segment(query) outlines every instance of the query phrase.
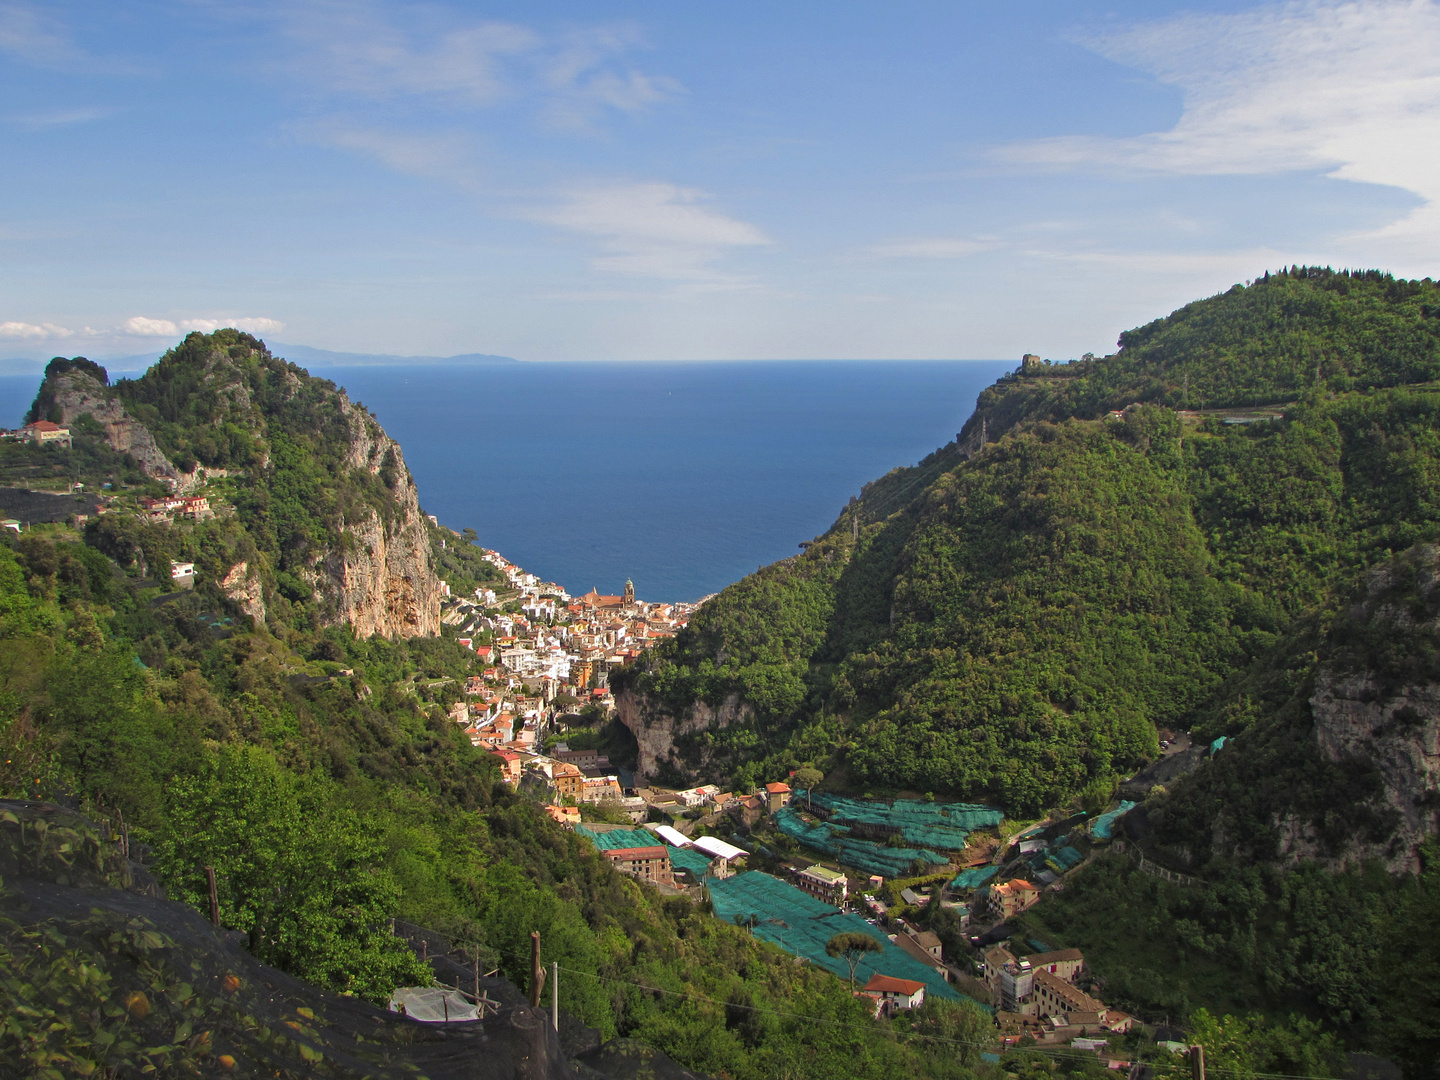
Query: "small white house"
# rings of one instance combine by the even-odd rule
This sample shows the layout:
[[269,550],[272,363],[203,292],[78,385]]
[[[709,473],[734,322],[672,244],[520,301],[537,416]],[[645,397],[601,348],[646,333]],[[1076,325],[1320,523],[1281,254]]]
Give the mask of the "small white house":
[[171,571],[172,579],[183,588],[189,588],[193,586],[195,578],[195,564],[191,562],[181,562],[171,560]]

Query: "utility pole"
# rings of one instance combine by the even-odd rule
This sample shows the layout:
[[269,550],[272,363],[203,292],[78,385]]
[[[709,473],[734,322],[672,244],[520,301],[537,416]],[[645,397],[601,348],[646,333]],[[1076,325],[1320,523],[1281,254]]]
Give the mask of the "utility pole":
[[1192,1080],[1205,1080],[1205,1071],[1204,1048],[1199,1045],[1192,1045],[1189,1050]]
[[558,1035],[559,1025],[558,961],[552,961],[551,970],[551,991],[552,1001],[551,1005],[552,1017],[552,1028]]
[[210,910],[210,918],[212,925],[218,927],[220,923],[220,918],[215,870],[212,866],[205,866],[205,871],[207,879]]
[[546,977],[540,958],[540,935],[538,931],[533,931],[531,935],[532,953],[530,995],[529,994],[531,1008],[539,1008],[541,994]]

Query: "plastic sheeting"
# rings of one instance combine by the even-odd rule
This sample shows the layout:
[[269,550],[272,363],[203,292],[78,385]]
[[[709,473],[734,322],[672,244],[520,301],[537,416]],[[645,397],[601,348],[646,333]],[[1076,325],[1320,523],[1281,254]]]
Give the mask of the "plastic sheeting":
[[481,1019],[480,1009],[473,1002],[457,991],[438,987],[409,987],[394,989],[389,1004],[390,1011],[401,1012],[418,1021],[429,1023],[441,1023]]

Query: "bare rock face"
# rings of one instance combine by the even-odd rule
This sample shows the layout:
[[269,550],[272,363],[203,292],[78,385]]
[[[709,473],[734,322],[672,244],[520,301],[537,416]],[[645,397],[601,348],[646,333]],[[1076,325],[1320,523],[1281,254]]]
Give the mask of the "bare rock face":
[[246,614],[252,618],[257,626],[263,626],[266,618],[266,608],[264,603],[262,585],[258,575],[248,562],[242,561],[230,568],[220,583],[222,589],[228,598],[238,604]]
[[82,415],[88,414],[104,427],[106,441],[114,451],[131,454],[148,476],[179,482],[182,475],[160,449],[150,431],[139,421],[127,413],[117,396],[88,373],[72,371],[54,377],[54,398],[62,413],[61,426],[73,426]]
[[[1437,813],[1440,809],[1440,684],[1409,686],[1387,695],[1372,677],[1361,675],[1339,677],[1323,669],[1317,676],[1315,691],[1310,703],[1315,722],[1313,736],[1322,753],[1331,760],[1360,759],[1374,765],[1383,782],[1383,805],[1394,813],[1396,823],[1392,840],[1382,847],[1360,844],[1356,856],[1382,858],[1392,871],[1419,872],[1418,845],[1437,829]],[[1295,837],[1297,846],[1303,847],[1303,837]]]
[[349,431],[346,465],[378,475],[384,471],[393,479],[391,488],[398,510],[388,521],[368,506],[361,518],[345,521],[345,542],[331,547],[321,562],[322,573],[316,584],[320,592],[332,601],[341,620],[349,623],[357,636],[434,636],[440,632],[440,582],[432,567],[426,520],[420,508],[417,490],[399,447],[361,407],[355,405],[341,392],[341,401]]
[[705,761],[685,762],[675,744],[684,736],[723,729],[737,723],[746,723],[754,718],[754,707],[736,694],[729,694],[717,707],[696,699],[679,717],[672,716],[659,704],[629,690],[621,690],[615,698],[619,721],[636,737],[639,750],[636,774],[638,782],[644,782],[655,775],[663,765],[691,777],[698,775]]

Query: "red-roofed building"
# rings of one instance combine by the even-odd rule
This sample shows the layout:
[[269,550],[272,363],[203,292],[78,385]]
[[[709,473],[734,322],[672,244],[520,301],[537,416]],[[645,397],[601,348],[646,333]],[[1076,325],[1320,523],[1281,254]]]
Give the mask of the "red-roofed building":
[[32,442],[43,445],[53,443],[66,446],[71,445],[71,434],[70,429],[46,420],[40,420],[26,426],[22,429]]
[[909,1010],[917,1008],[923,1004],[925,996],[925,983],[883,975],[877,972],[873,974],[860,993],[877,1000],[880,1009],[890,1011],[901,1009]]
[[518,785],[522,769],[521,755],[515,751],[503,749],[491,750],[491,756],[498,759],[501,765],[503,778],[509,784],[513,786]]
[[791,796],[791,788],[786,784],[778,782],[765,784],[764,794],[769,812],[773,813],[789,803]]
[[674,885],[673,871],[667,848],[663,845],[656,846],[606,850],[603,854],[618,870],[654,884]]

